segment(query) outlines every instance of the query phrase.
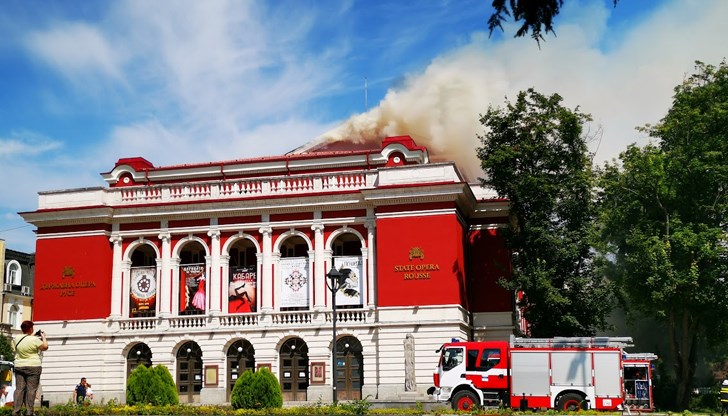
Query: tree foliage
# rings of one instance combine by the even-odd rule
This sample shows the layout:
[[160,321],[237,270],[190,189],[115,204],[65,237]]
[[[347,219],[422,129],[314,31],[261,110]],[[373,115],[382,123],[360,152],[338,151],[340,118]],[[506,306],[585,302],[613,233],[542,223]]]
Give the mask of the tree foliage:
[[126,393],[126,400],[128,405],[145,404],[149,404],[161,406],[166,405],[179,404],[179,399],[174,382],[168,369],[162,365],[158,365],[151,369],[143,365],[139,365],[132,371],[127,380]]
[[660,142],[639,148],[633,145],[620,155],[620,163],[606,164],[602,172],[600,198],[603,245],[600,249],[605,257],[613,261],[613,276],[634,309],[665,322],[674,378],[677,383],[676,405],[683,409],[688,406],[696,369],[698,349],[703,339],[712,344],[724,343],[728,332],[728,248],[728,105],[728,67],[724,62],[717,67],[697,62],[697,72],[676,88],[672,107],[658,125],[643,129]]
[[11,338],[5,336],[0,334],[0,355],[4,360],[9,361],[14,361],[15,357],[14,351],[11,346],[12,340]]
[[[506,20],[506,16],[511,17],[517,22],[522,22],[514,37],[521,37],[526,35],[530,32],[533,39],[540,45],[540,41],[544,40],[543,33],[550,33],[555,34],[553,26],[553,20],[559,13],[563,4],[563,0],[492,0],[493,12],[488,20],[488,27],[491,35],[496,28],[503,30],[502,24]],[[619,0],[614,0],[615,7]]]
[[282,407],[282,394],[279,382],[275,376],[266,368],[262,368],[254,373],[250,370],[245,371],[237,380],[233,388],[231,395],[231,406],[235,409],[254,409],[277,408]]
[[509,227],[502,231],[507,247],[512,251],[512,277],[502,284],[509,289],[522,291],[525,295],[520,303],[530,327],[530,335],[539,337],[558,336],[587,336],[607,327],[606,318],[613,305],[611,285],[604,279],[596,275],[593,254],[589,241],[596,214],[593,201],[594,176],[582,126],[591,119],[589,115],[563,107],[560,95],[545,96],[530,89],[519,94],[515,103],[507,103],[505,108],[490,107],[480,121],[486,128],[478,154],[486,177],[481,182],[509,200]]

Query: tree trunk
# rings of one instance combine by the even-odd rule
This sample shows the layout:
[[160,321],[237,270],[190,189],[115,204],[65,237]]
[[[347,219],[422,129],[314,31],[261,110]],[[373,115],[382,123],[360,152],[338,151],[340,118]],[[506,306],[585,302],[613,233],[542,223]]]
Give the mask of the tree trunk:
[[[695,374],[697,357],[698,332],[697,327],[698,325],[687,310],[671,314],[669,327],[672,344],[671,350],[672,350],[674,370],[677,384],[676,401],[675,403],[679,410],[684,410],[689,407],[693,384],[693,378]],[[679,314],[679,324],[675,318],[677,314]]]

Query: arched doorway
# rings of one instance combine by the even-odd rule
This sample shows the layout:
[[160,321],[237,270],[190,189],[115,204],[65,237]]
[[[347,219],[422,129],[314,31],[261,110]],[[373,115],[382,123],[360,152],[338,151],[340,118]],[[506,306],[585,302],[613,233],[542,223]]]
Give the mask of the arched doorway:
[[300,338],[291,338],[284,343],[280,349],[280,382],[284,401],[307,401],[307,390],[309,383],[309,369],[308,348],[306,343]]
[[148,244],[143,244],[136,247],[131,254],[130,283],[129,304],[129,317],[133,318],[152,317],[156,316],[157,296],[157,292],[158,282],[156,274],[157,270],[156,265],[156,251]]
[[192,403],[199,401],[199,394],[202,387],[203,378],[202,363],[202,352],[197,343],[190,341],[182,345],[179,349],[176,356],[177,360],[176,370],[176,381],[179,397],[181,402]]
[[132,347],[129,351],[127,355],[127,377],[137,366],[142,365],[146,366],[148,368],[152,366],[152,353],[150,348],[144,343],[138,343]]
[[337,344],[337,357],[336,386],[338,400],[359,400],[362,398],[361,389],[364,381],[362,346],[356,337],[349,336],[345,336],[338,339]]
[[254,243],[248,239],[241,239],[234,243],[229,252],[228,301],[228,313],[240,313],[257,312],[257,288],[258,284],[257,273],[257,249]]
[[251,343],[246,340],[238,340],[232,344],[228,350],[227,355],[227,400],[230,400],[231,393],[235,383],[239,376],[246,371],[249,370],[255,371],[255,351]]
[[298,235],[292,235],[285,238],[280,245],[280,254],[279,269],[281,274],[280,287],[280,311],[287,311],[308,310],[310,297],[311,285],[310,267],[308,255],[309,246],[306,240]]
[[201,315],[205,313],[207,307],[208,299],[206,292],[206,267],[205,258],[206,254],[205,247],[197,241],[190,241],[185,244],[180,252],[179,291],[179,315]]
[[348,269],[349,272],[346,279],[343,284],[336,293],[336,299],[337,307],[343,309],[354,309],[363,307],[364,299],[364,286],[365,266],[362,254],[362,246],[361,239],[355,234],[351,232],[344,232],[335,238],[331,245],[333,253],[333,266],[338,269]]

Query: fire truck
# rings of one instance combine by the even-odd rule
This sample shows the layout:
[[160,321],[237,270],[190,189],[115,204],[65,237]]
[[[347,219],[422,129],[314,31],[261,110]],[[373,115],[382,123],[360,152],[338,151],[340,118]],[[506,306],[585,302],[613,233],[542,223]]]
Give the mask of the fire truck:
[[506,406],[516,409],[556,409],[568,411],[583,409],[612,410],[638,409],[642,411],[652,411],[652,362],[658,358],[652,353],[628,354],[623,349],[633,346],[631,337],[569,337],[540,339],[511,337],[510,341],[451,342],[443,345],[438,351],[440,355],[439,362],[434,374],[434,386],[427,391],[437,401],[451,403],[453,410],[469,410],[474,407]]

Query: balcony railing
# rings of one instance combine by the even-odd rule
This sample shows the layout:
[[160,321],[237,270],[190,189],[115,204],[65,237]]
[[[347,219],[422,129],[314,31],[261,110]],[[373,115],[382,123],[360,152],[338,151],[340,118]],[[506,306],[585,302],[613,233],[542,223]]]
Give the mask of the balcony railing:
[[357,171],[342,173],[316,174],[287,177],[277,177],[261,179],[240,179],[221,182],[207,182],[180,184],[168,184],[122,188],[112,188],[108,190],[109,203],[115,205],[136,204],[162,202],[182,202],[209,199],[232,199],[265,196],[269,196],[355,190],[373,187],[377,174],[373,172]]
[[[229,315],[222,315],[215,317],[203,315],[168,317],[164,318],[130,318],[113,321],[111,326],[113,331],[114,324],[118,322],[118,331],[127,333],[136,332],[162,332],[168,330],[207,330],[225,328],[238,328],[259,329],[275,327],[295,327],[299,328],[325,326],[332,325],[332,311],[295,311],[289,312],[254,313]],[[353,325],[372,323],[374,318],[371,310],[358,309],[337,310],[337,323]]]
[[54,209],[93,206],[119,206],[143,204],[171,203],[216,200],[255,198],[265,196],[287,196],[323,193],[348,192],[395,185],[458,182],[462,181],[452,164],[435,164],[404,166],[396,169],[372,170],[363,170],[255,178],[245,178],[229,180],[141,185],[126,187],[106,188],[98,187],[39,192],[39,209]]

